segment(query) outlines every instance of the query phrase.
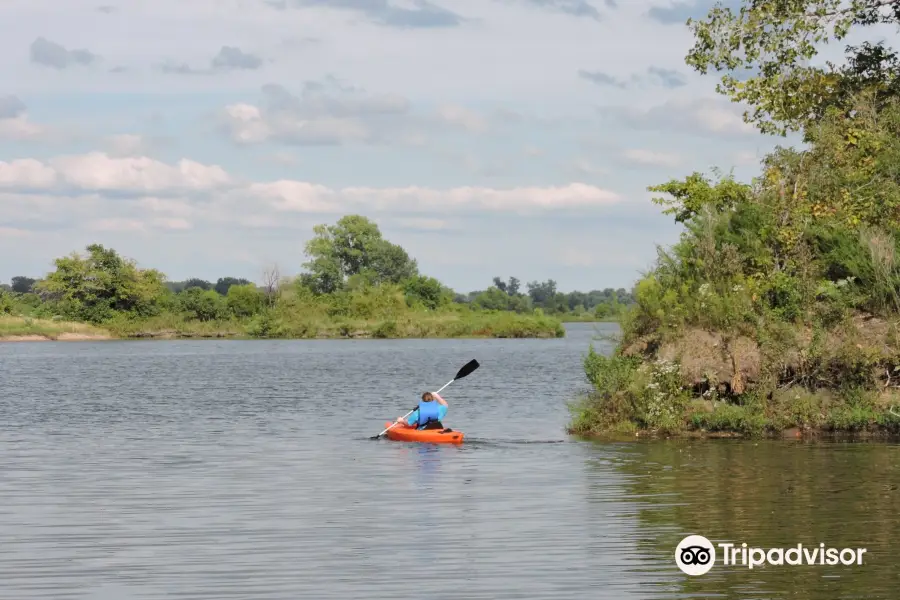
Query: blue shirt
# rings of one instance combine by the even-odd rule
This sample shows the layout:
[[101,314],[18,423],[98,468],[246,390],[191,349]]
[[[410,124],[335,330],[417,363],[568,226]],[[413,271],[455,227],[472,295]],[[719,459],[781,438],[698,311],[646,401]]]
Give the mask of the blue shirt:
[[[408,416],[406,418],[407,423],[411,425],[416,425],[418,420],[418,409],[416,409]],[[442,421],[446,414],[448,410],[448,406],[442,404],[438,404],[438,420]]]

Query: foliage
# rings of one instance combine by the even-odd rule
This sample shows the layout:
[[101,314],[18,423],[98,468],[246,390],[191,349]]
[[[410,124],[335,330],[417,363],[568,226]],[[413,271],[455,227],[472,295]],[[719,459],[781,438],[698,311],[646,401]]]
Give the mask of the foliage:
[[103,322],[117,312],[123,312],[141,316],[150,316],[158,313],[165,297],[164,276],[159,271],[138,269],[134,262],[122,258],[113,250],[98,244],[87,246],[88,256],[73,255],[55,260],[56,270],[34,286],[39,295],[57,305],[61,315],[77,320],[95,323]]
[[358,215],[349,215],[341,218],[335,225],[317,225],[314,229],[314,237],[306,244],[306,252],[310,259],[304,266],[309,272],[303,275],[305,285],[317,293],[326,294],[338,291],[346,282],[348,277],[361,276],[371,284],[388,283],[399,283],[418,274],[416,261],[410,258],[403,248],[384,239],[377,225],[365,217]]
[[[897,57],[881,46],[864,45],[856,49],[847,66],[808,67],[804,62],[829,35],[841,40],[851,28],[900,20],[900,6],[875,14],[890,3],[873,0],[746,0],[738,16],[719,5],[703,23],[691,23],[697,41],[687,60],[702,72],[711,67],[724,72],[720,92],[751,105],[747,119],[768,133],[802,130],[806,148],[777,148],[763,160],[761,174],[749,185],[715,173],[715,180],[696,173],[648,189],[668,195],[654,200],[684,228],[679,242],[669,249],[659,251],[655,266],[635,285],[634,303],[623,317],[623,338],[610,358],[591,357],[584,367],[594,391],[573,409],[573,431],[614,430],[627,423],[634,428],[667,432],[681,430],[734,431],[750,435],[791,427],[852,430],[896,428],[896,419],[887,409],[900,400],[900,192],[900,84]],[[755,70],[740,82],[735,73],[740,68]]]
[[[135,263],[100,245],[88,246],[88,256],[73,255],[56,260],[56,269],[31,286],[28,278],[15,278],[16,289],[34,288],[35,294],[0,289],[0,313],[26,318],[66,318],[100,324],[115,336],[138,337],[198,336],[203,337],[249,336],[254,337],[484,337],[544,337],[565,335],[560,320],[532,307],[530,297],[518,292],[519,281],[512,277],[504,292],[493,290],[502,301],[491,307],[478,302],[454,302],[456,294],[438,280],[420,273],[404,249],[383,239],[374,223],[352,214],[331,227],[320,226],[307,249],[314,268],[294,278],[282,277],[276,267],[266,270],[261,286],[236,277],[219,278],[216,283],[197,278],[171,283],[157,270],[138,268]],[[325,293],[328,270],[317,269],[324,261],[337,266],[339,277],[332,281],[334,288]]]
[[408,303],[412,306],[419,304],[430,310],[435,310],[452,302],[453,296],[453,292],[444,286],[435,278],[422,275],[417,275],[407,279],[403,282],[403,286]]
[[750,186],[736,182],[731,176],[722,179],[714,186],[710,185],[710,180],[700,173],[694,172],[683,181],[673,180],[667,183],[649,187],[650,191],[666,193],[674,198],[654,197],[653,201],[658,204],[669,206],[663,214],[674,214],[676,222],[685,222],[699,213],[703,208],[708,206],[719,212],[734,208],[738,204],[746,202],[749,196]]
[[723,6],[715,6],[704,20],[687,20],[696,41],[686,58],[688,64],[704,75],[713,70],[724,72],[716,90],[737,102],[747,103],[751,108],[745,112],[745,120],[756,125],[763,132],[783,135],[790,131],[806,130],[823,116],[829,108],[847,109],[854,101],[857,94],[865,90],[877,91],[879,101],[895,97],[900,86],[897,55],[881,43],[865,43],[857,47],[847,47],[848,64],[839,66],[829,62],[821,67],[811,66],[810,61],[817,56],[822,44],[845,39],[852,28],[900,21],[900,6],[891,0],[745,0],[738,14]]
[[16,276],[11,279],[10,291],[20,294],[26,294],[33,291],[33,287],[36,282],[36,279],[23,276]]
[[229,310],[238,318],[250,317],[259,313],[262,309],[264,304],[264,300],[262,292],[251,283],[229,285],[226,296],[226,304]]

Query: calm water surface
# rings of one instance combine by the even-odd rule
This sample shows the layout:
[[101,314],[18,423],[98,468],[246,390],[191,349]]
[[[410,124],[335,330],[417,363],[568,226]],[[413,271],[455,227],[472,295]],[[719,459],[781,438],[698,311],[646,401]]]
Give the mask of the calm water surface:
[[[900,452],[897,445],[712,441],[591,444],[566,437],[566,401],[585,387],[580,362],[598,326],[575,323],[563,340],[220,341],[0,344],[0,599],[284,599],[729,598],[824,600],[900,598],[900,546],[894,543],[900,524]],[[714,567],[708,574],[690,579],[674,566],[674,547],[689,533],[766,548],[803,545],[868,548],[863,566]],[[440,388],[472,357],[482,368],[443,391],[451,407],[445,424],[465,432],[470,441],[458,448],[367,439],[413,407],[420,392]]]

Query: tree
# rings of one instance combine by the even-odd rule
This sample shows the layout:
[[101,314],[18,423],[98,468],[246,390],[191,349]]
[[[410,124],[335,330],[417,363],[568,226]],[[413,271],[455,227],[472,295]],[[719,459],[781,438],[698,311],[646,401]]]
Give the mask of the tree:
[[501,292],[508,293],[507,284],[500,279],[501,278],[495,276],[493,279],[494,288],[495,287],[501,291]]
[[192,288],[199,288],[205,291],[213,289],[213,284],[210,282],[202,279],[196,278],[192,278],[185,281],[181,291],[185,291]]
[[23,294],[32,292],[32,289],[37,280],[32,278],[21,276],[16,276],[11,279],[11,283],[10,290],[16,293]]
[[506,292],[511,296],[520,296],[520,280],[514,277],[510,277],[508,283],[506,287]]
[[849,106],[860,91],[873,88],[888,95],[894,95],[900,83],[896,54],[879,43],[846,48],[849,64],[840,68],[829,62],[824,67],[810,66],[808,62],[818,54],[817,46],[832,40],[843,40],[854,26],[896,23],[900,20],[900,4],[894,0],[745,0],[738,14],[718,5],[709,12],[705,20],[686,22],[696,38],[685,62],[704,75],[711,69],[724,72],[716,90],[737,102],[746,102],[753,109],[744,112],[744,121],[755,124],[763,133],[784,135],[788,132],[802,130],[823,115],[828,107]]
[[751,189],[749,185],[736,182],[732,176],[722,177],[715,185],[711,185],[710,180],[698,172],[694,172],[682,181],[672,179],[666,183],[648,187],[648,191],[667,193],[674,198],[654,197],[653,202],[667,207],[662,213],[674,215],[676,222],[684,223],[700,212],[704,206],[709,206],[715,211],[720,212],[732,208],[738,204],[747,201],[750,197]]
[[404,289],[407,296],[412,302],[420,302],[427,308],[433,310],[442,305],[449,303],[452,299],[452,291],[448,290],[435,278],[420,275],[407,279],[404,283]]
[[264,271],[263,276],[263,292],[266,305],[273,308],[281,294],[281,278],[280,271],[277,265],[274,265]]
[[557,292],[556,286],[556,282],[549,278],[546,282],[540,283],[536,281],[533,281],[527,284],[528,294],[535,305],[543,307],[545,303],[554,298]]
[[227,306],[236,317],[250,317],[260,312],[264,303],[264,294],[251,283],[240,285],[233,285],[228,288],[226,299]]
[[202,321],[210,321],[224,318],[226,315],[227,304],[224,298],[213,289],[205,290],[198,286],[193,286],[186,289],[178,295],[178,302],[181,309],[190,319],[194,319]]
[[306,253],[310,260],[302,265],[309,271],[301,276],[302,283],[317,293],[332,293],[342,288],[347,278],[362,274],[371,284],[388,283],[399,283],[418,274],[416,261],[410,258],[403,248],[384,239],[377,225],[365,217],[358,215],[349,215],[341,218],[335,225],[317,225],[314,229],[314,237],[306,244]]
[[223,278],[219,278],[214,287],[215,291],[221,295],[226,296],[231,287],[237,285],[246,285],[251,283],[249,280],[230,277]]
[[131,313],[140,316],[149,316],[159,313],[160,304],[166,293],[164,274],[154,269],[138,269],[134,261],[122,258],[115,251],[98,244],[87,245],[88,256],[81,256],[76,253],[55,260],[56,270],[34,285],[35,291],[45,299],[58,302],[62,314],[78,320],[101,322],[119,312]]
[[486,290],[477,295],[472,301],[473,306],[479,309],[486,310],[507,311],[510,307],[510,297],[506,293],[495,286],[491,286]]

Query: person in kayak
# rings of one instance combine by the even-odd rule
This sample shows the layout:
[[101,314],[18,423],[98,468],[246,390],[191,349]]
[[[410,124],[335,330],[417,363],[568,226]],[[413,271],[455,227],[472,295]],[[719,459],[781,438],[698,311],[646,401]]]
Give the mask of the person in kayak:
[[431,429],[444,429],[441,419],[445,418],[448,408],[448,404],[440,395],[435,392],[424,392],[417,408],[407,417],[399,417],[396,422],[415,427],[420,430]]

